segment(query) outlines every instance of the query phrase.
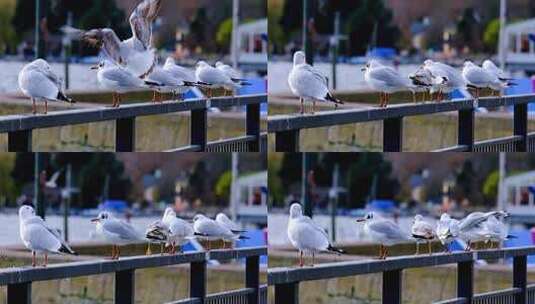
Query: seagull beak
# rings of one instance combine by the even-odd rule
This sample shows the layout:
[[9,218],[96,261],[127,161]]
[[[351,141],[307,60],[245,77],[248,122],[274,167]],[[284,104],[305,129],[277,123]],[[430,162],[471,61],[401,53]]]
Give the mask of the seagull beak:
[[91,219],[91,222],[95,223],[96,222],[100,222],[100,219],[98,218],[95,218]]
[[366,67],[364,67],[362,68],[361,69],[362,72],[366,71]]
[[93,70],[98,70],[99,68],[99,66],[97,65],[93,65],[95,66],[91,66],[90,69]]
[[367,220],[364,218],[360,218],[356,219],[356,222],[364,222]]

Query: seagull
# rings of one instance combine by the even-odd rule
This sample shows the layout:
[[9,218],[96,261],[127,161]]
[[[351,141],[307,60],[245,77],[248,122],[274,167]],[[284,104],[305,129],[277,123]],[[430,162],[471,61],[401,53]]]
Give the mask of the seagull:
[[97,75],[97,79],[101,86],[113,92],[112,95],[113,100],[112,107],[119,107],[121,102],[121,94],[124,94],[134,89],[145,88],[149,86],[156,86],[157,84],[149,81],[145,81],[135,76],[126,70],[121,68],[106,59],[97,65],[90,68],[93,70],[98,70]]
[[313,222],[311,218],[303,215],[301,204],[294,202],[290,207],[289,218],[287,230],[288,237],[292,245],[299,250],[299,264],[302,268],[304,266],[303,253],[312,253],[312,266],[314,266],[315,260],[315,253],[325,251],[331,252],[339,254],[343,254],[346,253],[342,250],[332,246],[329,241],[329,238],[325,230],[314,222]]
[[113,217],[110,213],[103,211],[105,212],[100,212],[97,217],[90,221],[96,223],[96,233],[101,236],[112,244],[112,259],[119,259],[120,251],[119,246],[136,243],[144,240],[143,239],[131,224]]
[[51,180],[46,181],[45,186],[48,188],[57,188],[57,181],[63,170],[64,169],[61,169],[55,172],[54,173],[50,179]]
[[239,79],[233,79],[224,72],[216,68],[211,66],[204,61],[199,61],[197,64],[196,72],[195,72],[197,80],[198,81],[204,84],[204,86],[208,88],[208,97],[212,97],[212,89],[222,88],[226,90],[234,91],[244,85],[248,85],[250,84]]
[[315,111],[316,101],[327,102],[333,102],[336,109],[339,104],[343,104],[343,102],[335,98],[329,90],[328,85],[328,79],[318,70],[305,62],[305,53],[301,51],[297,51],[293,57],[293,66],[288,76],[288,83],[291,90],[294,95],[299,97],[301,104],[301,114],[304,114],[304,101],[311,100],[313,104],[313,108],[312,115]]
[[427,242],[429,254],[431,255],[432,253],[431,245],[430,241],[435,238],[435,233],[433,227],[430,223],[424,221],[422,216],[418,214],[414,217],[414,222],[411,228],[412,237],[416,239],[416,255],[420,254],[419,253],[419,243],[421,239]]
[[216,222],[230,230],[236,235],[238,236],[242,233],[246,233],[246,230],[242,230],[238,225],[230,220],[226,214],[222,213],[218,213],[216,216]]
[[160,252],[163,256],[163,248],[164,244],[168,242],[168,240],[170,233],[169,226],[161,220],[157,220],[149,225],[145,233],[145,238],[149,239],[149,243],[147,248],[146,255],[150,255],[151,253],[150,247],[150,243],[155,243],[160,244],[161,248]]
[[[446,94],[450,95],[455,89],[465,89],[466,83],[463,77],[461,72],[449,65],[442,63],[433,61],[429,59],[424,61],[423,68],[429,71],[442,85],[435,84],[433,91],[438,92],[438,100],[442,100],[442,95]],[[448,98],[451,99],[451,96]]]
[[[172,57],[168,57],[163,67],[163,69],[169,73],[174,77],[185,82],[189,82],[195,86],[201,87],[207,84],[197,82],[197,79],[194,71],[184,67],[177,65]],[[183,89],[179,88],[174,91],[179,94],[184,94],[194,86],[184,87]]]
[[517,84],[511,81],[515,80],[506,76],[504,71],[499,68],[490,60],[485,60],[483,63],[482,68],[499,80],[500,86],[499,84],[498,86],[496,81],[495,84],[490,87],[499,94],[497,95],[501,97],[502,91],[503,89],[512,86],[516,85]]
[[449,244],[454,241],[454,239],[458,237],[459,233],[459,221],[451,218],[449,214],[443,213],[440,218],[440,219],[437,223],[436,230],[436,234],[438,238],[445,247],[446,251],[449,251]]
[[133,36],[127,40],[121,41],[112,29],[108,28],[102,28],[90,30],[81,35],[82,40],[100,49],[117,65],[138,77],[142,79],[151,73],[157,63],[156,53],[152,45],[152,23],[156,19],[163,0],[145,0],[140,2],[131,15],[129,20]]
[[44,101],[45,105],[44,115],[48,113],[48,101],[62,101],[73,104],[75,101],[65,95],[62,90],[62,80],[52,70],[49,64],[44,59],[37,59],[23,67],[18,76],[18,83],[20,88],[24,95],[31,98],[32,104],[32,110],[33,114],[37,114],[36,101],[40,100]]
[[474,88],[476,93],[476,99],[479,99],[481,89],[488,88],[496,87],[496,86],[500,87],[502,85],[500,80],[494,75],[490,73],[486,70],[476,65],[470,61],[465,61],[463,69],[462,74],[468,86]]
[[470,214],[459,223],[459,238],[467,243],[465,251],[470,251],[472,248],[472,242],[485,241],[486,237],[486,232],[482,224],[491,217],[496,216],[501,216],[507,214],[502,211],[492,211],[487,213],[479,212],[474,212]]
[[46,267],[48,263],[48,253],[60,253],[78,255],[67,244],[62,241],[58,231],[47,226],[43,219],[35,215],[34,209],[31,206],[26,205],[19,207],[19,215],[20,237],[25,247],[32,251],[32,266],[36,267],[36,253],[44,253],[44,262],[43,266]]
[[[171,93],[176,94],[177,92],[181,94],[184,92],[197,85],[195,82],[186,81],[186,80],[175,77],[172,73],[162,67],[158,66],[153,69],[153,70],[145,79],[156,85],[150,87],[154,89],[154,95],[153,102],[160,101],[161,103],[162,93]],[[156,93],[157,91],[159,94],[158,99]]]
[[192,238],[194,237],[194,231],[192,225],[188,222],[184,220],[177,217],[175,211],[171,207],[167,207],[162,218],[162,222],[168,226],[170,231],[167,245],[171,247],[170,253],[175,253],[177,245],[179,249],[179,252],[183,252],[182,247],[184,245]]
[[415,72],[408,75],[408,77],[411,81],[411,86],[409,86],[413,96],[413,102],[416,103],[415,92],[424,92],[424,102],[426,97],[426,92],[428,92],[433,85],[435,80],[433,76],[429,71],[424,69],[420,67]]
[[387,107],[389,100],[389,95],[395,92],[401,91],[409,89],[411,85],[410,81],[406,77],[402,77],[394,68],[383,65],[376,60],[371,60],[362,70],[364,73],[365,80],[371,88],[381,93],[380,98],[380,107]]
[[504,222],[503,223],[503,218],[510,216],[508,213],[502,213],[495,216],[489,217],[483,224],[485,231],[486,229],[487,236],[486,243],[491,242],[496,242],[500,248],[502,242],[507,240],[516,238],[516,236],[508,234],[508,229]]
[[373,212],[369,212],[365,217],[355,220],[358,222],[365,222],[364,227],[364,232],[371,240],[376,241],[380,244],[380,250],[379,259],[386,259],[388,252],[388,248],[385,246],[390,246],[407,241],[408,241],[408,236],[404,234],[399,226],[392,221],[375,216]]
[[[228,65],[220,61],[216,61],[215,67],[219,70],[223,72],[235,82],[243,83],[247,83],[248,84],[246,79],[242,79],[241,77],[241,73],[235,70],[235,69]],[[234,90],[230,93],[235,94]]]
[[201,214],[197,214],[193,219],[194,225],[193,223],[194,235],[195,235],[208,241],[208,250],[212,249],[211,248],[211,241],[218,240],[233,240],[238,239],[243,237],[237,236],[229,229],[223,226],[217,222]]

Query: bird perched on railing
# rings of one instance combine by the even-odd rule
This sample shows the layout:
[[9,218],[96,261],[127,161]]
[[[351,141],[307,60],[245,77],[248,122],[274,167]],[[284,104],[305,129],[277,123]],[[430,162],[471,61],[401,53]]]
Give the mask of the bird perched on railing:
[[[239,237],[241,234],[246,232],[246,230],[240,229],[237,224],[230,220],[226,214],[222,213],[218,213],[216,216],[215,220],[216,222],[230,230],[235,236]],[[234,239],[229,239],[231,240],[224,239],[224,248],[226,248],[226,242],[231,242],[231,245],[234,241]],[[241,236],[244,238],[246,237]]]
[[477,101],[479,99],[481,90],[487,88],[494,88],[502,86],[502,82],[494,75],[490,73],[486,70],[476,65],[470,61],[465,61],[463,69],[462,74],[467,84],[467,86],[473,88],[475,91],[475,97]]
[[371,60],[362,70],[364,73],[364,78],[367,84],[373,89],[380,92],[380,102],[379,107],[388,107],[389,95],[393,93],[410,89],[411,83],[407,77],[404,77],[393,68],[382,64],[376,60]]
[[473,242],[486,241],[488,237],[487,229],[485,229],[484,224],[490,217],[503,216],[506,214],[504,211],[492,211],[490,212],[474,212],[469,214],[469,215],[459,222],[459,238],[464,241],[467,245],[464,251],[471,251]]
[[24,95],[31,98],[32,104],[32,110],[33,114],[37,113],[36,101],[44,101],[45,105],[44,115],[48,113],[48,101],[63,101],[72,104],[76,102],[64,94],[62,88],[63,83],[62,79],[53,72],[49,64],[44,59],[38,59],[22,67],[24,68],[18,74],[18,83],[20,88]]
[[491,243],[492,248],[492,242],[497,243],[497,247],[499,248],[502,242],[508,240],[516,238],[516,236],[508,234],[508,230],[506,225],[502,220],[510,215],[504,212],[505,213],[499,213],[494,216],[490,216],[483,224],[483,228],[485,231],[486,236],[485,237],[485,243]]
[[236,89],[246,85],[252,85],[245,79],[243,79],[241,73],[230,66],[220,61],[216,61],[215,67],[219,70],[223,72],[229,77],[236,83],[238,83],[239,84],[235,87],[225,90],[230,92],[231,96],[234,96],[236,93]]
[[112,29],[106,28],[95,29],[87,31],[81,34],[81,39],[93,46],[103,51],[109,59],[119,66],[125,69],[129,72],[142,79],[151,73],[157,63],[156,52],[152,45],[152,25],[158,14],[163,0],[145,0],[140,2],[131,15],[129,20],[133,36],[127,40],[121,41]]
[[221,88],[230,91],[234,92],[241,87],[247,85],[251,84],[241,79],[236,79],[231,77],[225,72],[210,65],[204,61],[198,61],[197,66],[195,74],[198,82],[208,89],[208,96],[210,99],[213,95],[213,89]]
[[208,250],[211,250],[211,242],[216,240],[229,241],[233,241],[238,239],[242,239],[246,238],[246,237],[233,233],[231,230],[215,221],[201,214],[197,214],[193,219],[193,223],[194,235],[198,238],[206,240],[208,243]]
[[32,266],[36,267],[36,253],[44,253],[44,261],[43,266],[47,267],[48,261],[48,253],[59,253],[77,255],[65,242],[63,242],[58,231],[47,226],[43,219],[35,215],[35,210],[30,206],[24,205],[19,208],[19,216],[20,236],[24,246],[32,251]]
[[141,236],[131,224],[116,218],[107,212],[100,212],[97,218],[92,219],[91,222],[96,223],[96,234],[112,244],[112,259],[119,259],[120,254],[120,250],[119,246],[137,243],[144,241],[144,237]]
[[168,57],[163,67],[163,69],[169,73],[174,77],[182,81],[191,85],[187,86],[183,86],[175,89],[172,94],[179,94],[183,100],[183,94],[185,93],[194,87],[202,88],[208,84],[199,82],[198,82],[194,71],[184,67],[177,65],[172,57]]
[[293,66],[288,76],[288,83],[292,93],[300,99],[301,107],[301,114],[305,114],[304,103],[306,101],[312,101],[313,105],[312,114],[314,114],[316,107],[316,101],[325,102],[330,102],[334,104],[336,109],[339,104],[343,104],[343,102],[335,98],[329,90],[328,85],[328,79],[318,70],[305,62],[305,53],[301,51],[297,51],[293,57]]
[[413,97],[413,102],[416,103],[417,101],[415,96],[416,92],[423,92],[423,101],[425,101],[427,93],[432,87],[434,85],[435,79],[429,71],[424,69],[420,67],[415,72],[408,75],[408,77],[411,81],[411,86],[410,84],[409,89],[412,93]]
[[176,253],[177,246],[180,253],[183,253],[182,246],[184,245],[194,237],[194,231],[192,225],[188,222],[182,219],[177,217],[176,212],[170,207],[166,207],[162,220],[169,228],[169,232],[167,246],[171,246],[170,253]]
[[455,219],[452,219],[448,213],[443,213],[440,218],[440,219],[437,223],[436,230],[436,234],[438,238],[441,242],[444,247],[445,247],[445,251],[449,252],[449,245],[458,237],[459,233],[459,221]]
[[[424,61],[423,69],[428,70],[433,76],[436,80],[432,88],[432,93],[436,93],[436,100],[440,101],[444,99],[444,95],[450,95],[454,90],[459,89],[466,89],[466,83],[460,71],[449,65],[440,62],[436,62],[429,59]],[[446,98],[451,100],[451,95]]]
[[493,85],[491,85],[491,89],[496,92],[497,96],[501,96],[503,89],[516,85],[513,78],[508,78],[504,71],[500,69],[490,60],[485,60],[482,65],[482,68],[494,77],[500,81],[493,80]]
[[419,253],[419,242],[422,240],[426,242],[428,246],[428,252],[431,256],[432,252],[431,245],[431,241],[435,239],[435,233],[432,225],[424,220],[422,216],[418,214],[415,216],[413,224],[411,228],[411,233],[413,238],[416,239],[416,255],[420,254]]
[[126,70],[118,66],[107,60],[104,60],[97,65],[90,68],[93,70],[98,70],[97,75],[97,79],[100,85],[105,88],[112,91],[112,107],[119,107],[122,100],[121,95],[136,89],[147,88],[158,85],[159,84],[144,80],[143,80],[135,76]]
[[398,225],[391,221],[377,216],[373,212],[369,212],[365,217],[356,219],[357,222],[364,222],[364,232],[370,240],[380,243],[380,248],[379,259],[386,259],[388,252],[388,247],[397,244],[409,241],[408,236],[404,233]]
[[339,254],[344,254],[344,251],[331,245],[326,231],[314,222],[313,222],[311,218],[303,215],[302,208],[298,202],[293,202],[290,207],[289,218],[287,232],[288,237],[291,243],[299,252],[299,264],[302,268],[304,266],[303,253],[310,253],[312,256],[312,267],[315,263],[315,253],[326,251]]
[[164,245],[168,243],[170,232],[169,226],[161,220],[156,220],[148,226],[145,233],[145,237],[150,241],[147,247],[146,255],[152,254],[150,246],[150,243],[160,244],[160,254],[164,255],[163,254]]

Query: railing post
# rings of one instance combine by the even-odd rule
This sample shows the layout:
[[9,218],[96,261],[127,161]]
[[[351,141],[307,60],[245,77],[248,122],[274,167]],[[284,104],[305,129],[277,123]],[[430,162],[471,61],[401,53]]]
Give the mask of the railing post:
[[297,282],[292,283],[280,284],[275,285],[275,304],[299,304],[299,286]]
[[200,299],[200,304],[204,304],[206,296],[206,282],[207,278],[206,265],[206,261],[201,261],[199,262],[192,262],[190,268],[190,298],[196,298]]
[[291,130],[287,131],[275,132],[275,146],[276,152],[299,152],[299,130]]
[[248,147],[248,152],[259,152],[260,144],[260,104],[247,104],[246,107],[246,134],[249,136],[254,136],[256,140],[249,142]]
[[468,152],[473,151],[474,139],[474,126],[475,112],[473,108],[470,109],[458,110],[458,145],[463,145],[468,147]]
[[514,104],[514,136],[522,136],[522,140],[520,142],[516,142],[515,147],[515,152],[527,152],[527,145],[528,123],[528,104]]
[[402,269],[397,269],[399,270],[395,270],[387,271],[383,272],[382,300],[383,304],[402,304]]
[[473,269],[474,261],[467,261],[465,262],[459,262],[457,272],[457,297],[467,299],[466,303],[472,303],[473,293]]
[[130,270],[126,270],[115,272],[115,304],[134,304],[135,300],[135,274],[133,269]]
[[28,283],[10,284],[7,288],[7,304],[31,304],[31,284],[29,281]]
[[246,288],[253,288],[254,292],[248,295],[248,304],[259,304],[259,270],[260,256],[251,256],[246,258]]
[[201,151],[206,151],[207,135],[207,109],[205,108],[203,109],[197,109],[191,111],[190,125],[190,138],[192,146],[200,146]]
[[116,120],[116,152],[135,152],[135,117],[130,118],[122,118]]
[[526,304],[527,294],[527,256],[517,256],[513,258],[513,287],[521,289],[521,292],[515,295],[515,304]]
[[32,148],[32,130],[22,130],[20,131],[8,132],[8,152],[31,152]]
[[388,118],[383,121],[383,152],[402,152],[403,123],[403,117],[397,117],[395,118]]

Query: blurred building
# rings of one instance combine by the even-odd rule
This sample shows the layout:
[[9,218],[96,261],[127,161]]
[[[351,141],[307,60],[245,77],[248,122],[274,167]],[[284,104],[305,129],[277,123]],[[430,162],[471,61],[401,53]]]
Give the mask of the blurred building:
[[535,18],[520,22],[514,23],[507,26],[505,30],[506,42],[505,56],[507,65],[514,69],[517,68],[517,69],[535,71]]
[[264,224],[267,220],[265,216],[267,212],[267,201],[268,197],[267,178],[267,171],[264,171],[239,177],[236,180],[235,188],[236,192],[232,200],[231,208],[233,209],[233,213],[239,218],[241,222],[250,222]]

